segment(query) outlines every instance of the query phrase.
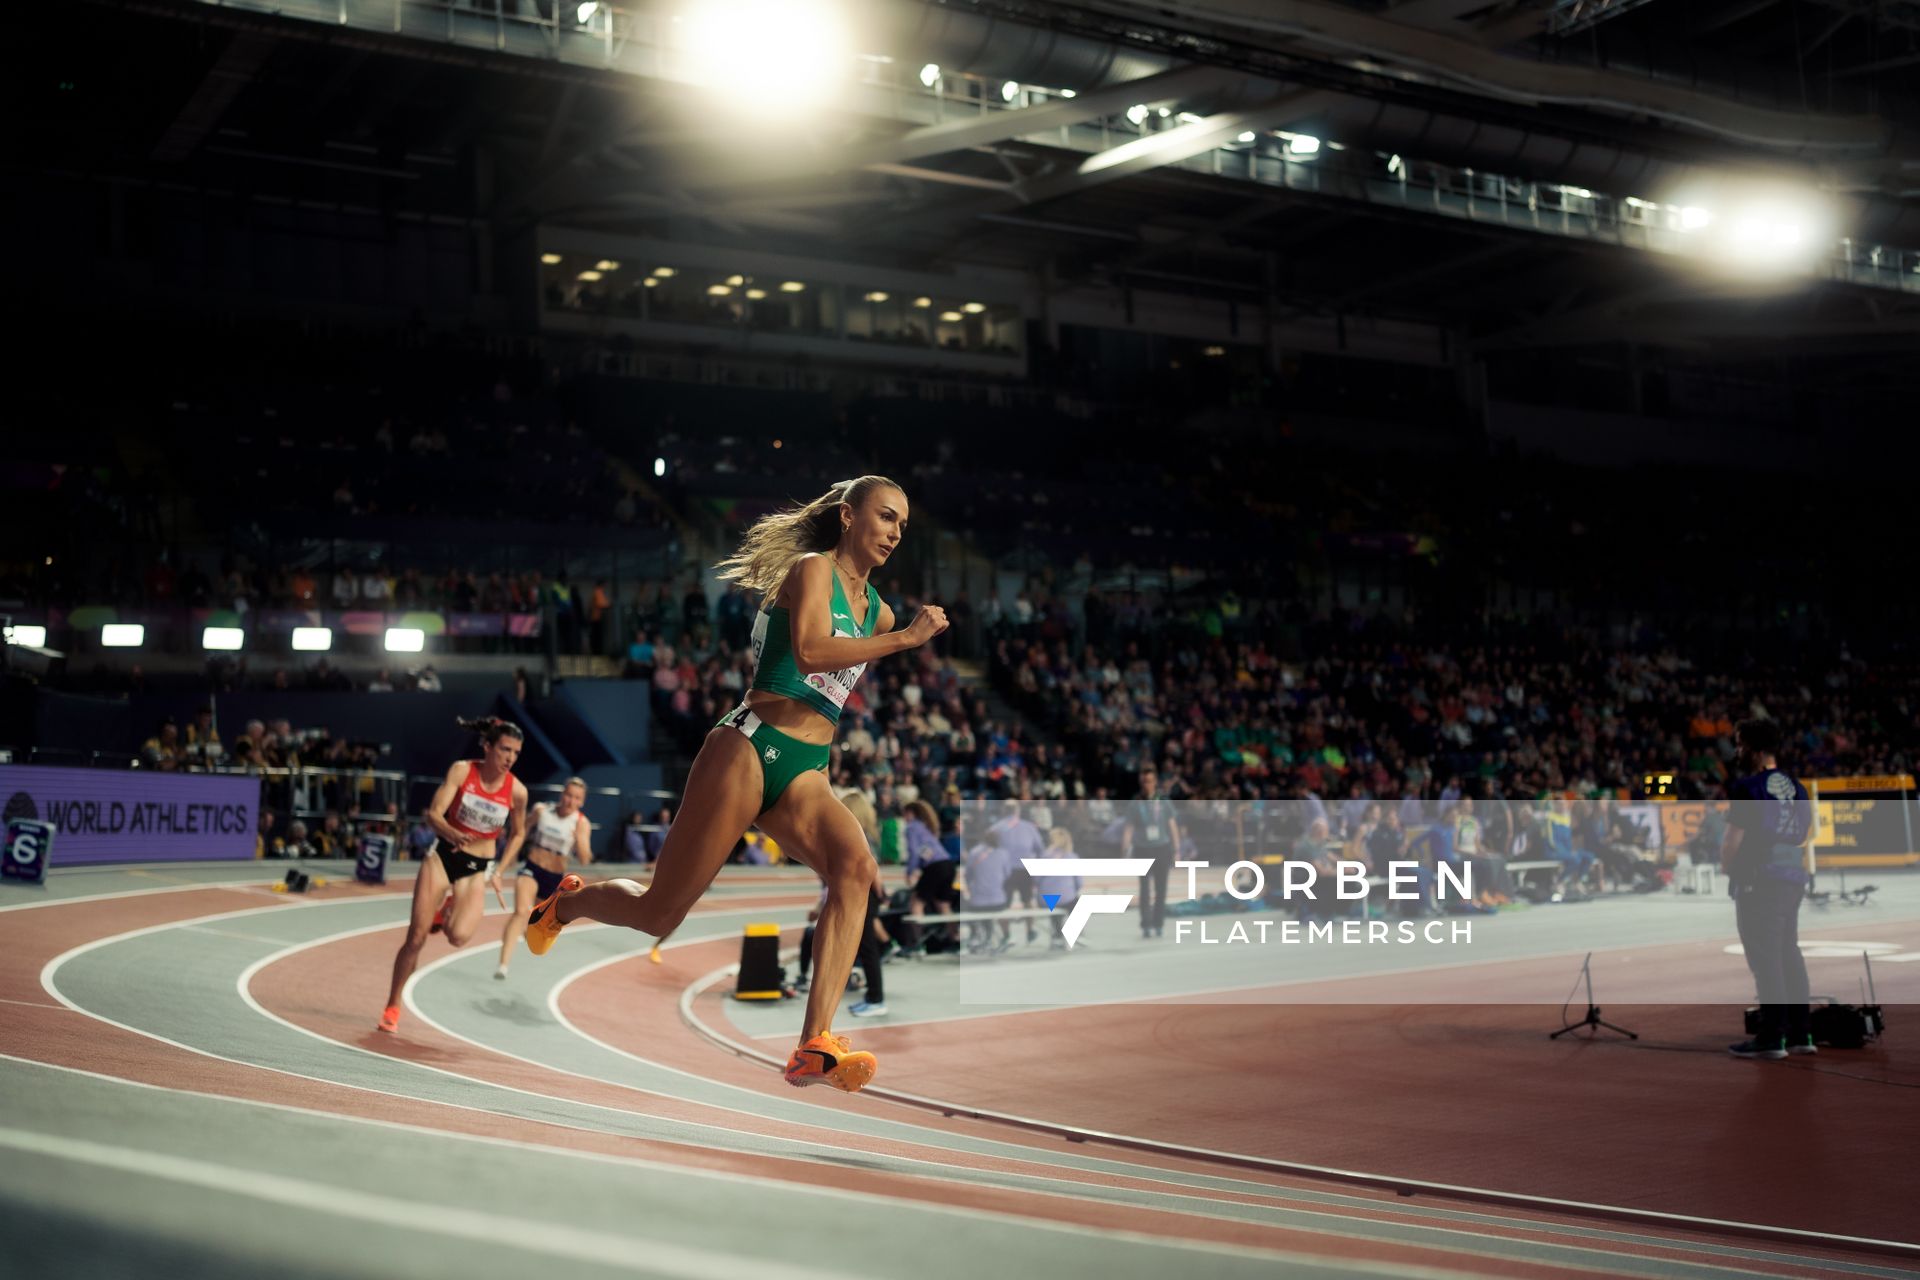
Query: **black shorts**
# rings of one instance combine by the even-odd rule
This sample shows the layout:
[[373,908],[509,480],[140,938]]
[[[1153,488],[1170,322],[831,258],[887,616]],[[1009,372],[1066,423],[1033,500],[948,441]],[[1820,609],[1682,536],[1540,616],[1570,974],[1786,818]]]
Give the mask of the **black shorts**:
[[943,902],[958,907],[959,896],[954,887],[958,866],[954,860],[947,859],[929,864],[922,869],[913,889],[914,896],[930,906]]
[[551,871],[531,863],[523,863],[518,870],[518,875],[535,878],[537,898],[541,901],[557,892],[564,873]]
[[480,873],[487,869],[492,860],[457,851],[449,852],[442,848],[437,852],[450,882],[455,883],[468,876]]

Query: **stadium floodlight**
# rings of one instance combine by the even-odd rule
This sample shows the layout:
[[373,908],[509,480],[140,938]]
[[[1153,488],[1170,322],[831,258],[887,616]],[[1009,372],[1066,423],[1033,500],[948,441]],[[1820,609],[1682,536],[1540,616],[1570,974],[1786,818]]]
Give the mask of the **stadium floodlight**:
[[618,271],[621,265],[619,261],[610,259],[601,259],[596,264],[596,269],[603,272],[609,272]]
[[207,651],[239,651],[244,645],[244,633],[241,628],[233,627],[207,626],[203,628],[202,643],[203,649]]
[[1126,118],[1136,126],[1143,125],[1149,113],[1149,108],[1143,104],[1137,104],[1128,108]]
[[985,304],[978,302],[968,302],[961,308],[963,312],[970,314],[978,314],[986,310]]
[[386,651],[396,653],[417,653],[423,651],[425,635],[424,631],[418,628],[400,627],[391,627],[385,630],[384,644]]
[[582,282],[590,283],[599,281],[603,278],[601,272],[597,270],[585,270],[577,274],[577,279]]
[[726,278],[725,283],[730,286],[735,287],[740,287],[746,283],[746,278],[740,274],[734,274]]
[[883,303],[889,300],[890,295],[885,291],[879,290],[867,291],[864,296],[864,300],[870,303]]
[[1713,221],[1713,216],[1710,210],[1697,206],[1686,206],[1679,209],[1681,230],[1689,232],[1703,229]]
[[588,25],[592,20],[600,8],[598,0],[585,0],[576,8],[576,20],[579,25]]
[[1158,109],[1158,116],[1163,119],[1171,118],[1172,114],[1171,108],[1166,107],[1162,107]]
[[1009,80],[1003,83],[1001,90],[1002,101],[1011,102],[1018,97],[1020,90],[1020,85],[1016,82]]
[[766,290],[758,288],[750,288],[745,291],[746,298],[757,301],[765,299],[768,296]]
[[919,296],[912,301],[915,308],[926,309],[932,307],[932,299],[928,296]]
[[919,73],[919,81],[925,87],[931,89],[939,82],[942,76],[941,69],[937,63],[930,63],[924,64]]
[[550,266],[559,265],[563,258],[560,254],[548,252],[540,255],[540,262],[544,265]]
[[100,643],[105,647],[134,648],[140,647],[144,642],[144,626],[140,624],[104,624],[101,629]]
[[1406,174],[1406,166],[1403,157],[1396,153],[1389,156],[1387,168],[1389,174],[1404,178]]
[[706,0],[693,8],[681,25],[691,79],[716,93],[722,105],[762,115],[777,110],[784,118],[798,122],[802,118],[793,109],[822,101],[846,75],[853,61],[839,4],[827,0]]
[[1311,135],[1295,134],[1288,141],[1288,150],[1291,154],[1304,156],[1317,154],[1321,148],[1321,139]]
[[291,640],[291,649],[300,652],[326,652],[332,648],[333,634],[330,628],[322,626],[294,627]]
[[654,276],[644,277],[643,283],[644,287],[649,288],[657,287],[660,283],[660,279]]
[[950,310],[941,313],[941,320],[945,322],[960,322],[963,318],[962,312]]
[[785,293],[796,293],[804,291],[806,287],[803,282],[795,281],[785,281],[780,286],[780,290]]
[[25,647],[44,648],[46,644],[47,632],[43,625],[33,624],[14,624],[5,629],[5,642],[10,645]]
[[669,266],[661,266],[655,268],[651,273],[653,277],[664,279],[671,278],[676,274],[676,270]]
[[1255,141],[1257,134],[1253,131],[1244,131],[1237,136],[1237,141],[1241,143],[1251,143]]
[[730,295],[733,291],[732,286],[725,284],[715,284],[709,286],[707,290],[707,295],[715,297],[725,297]]
[[1065,99],[1074,99],[1077,95],[1076,91],[1069,89],[1063,89],[1059,91],[1059,96]]
[[664,457],[657,456],[654,461],[653,468],[653,473],[656,478],[663,478],[667,472],[667,463]]

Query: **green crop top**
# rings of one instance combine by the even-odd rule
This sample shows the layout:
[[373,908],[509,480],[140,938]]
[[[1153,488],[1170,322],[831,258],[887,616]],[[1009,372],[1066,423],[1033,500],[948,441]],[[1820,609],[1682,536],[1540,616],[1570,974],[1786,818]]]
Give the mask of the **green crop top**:
[[[865,663],[837,671],[801,675],[794,660],[790,612],[785,606],[772,606],[759,611],[751,634],[755,670],[751,690],[765,690],[806,704],[836,725],[846,702],[864,672]],[[879,596],[871,582],[867,587],[867,609],[864,625],[855,624],[837,571],[833,576],[831,604],[833,636],[856,638],[871,636],[878,620]]]

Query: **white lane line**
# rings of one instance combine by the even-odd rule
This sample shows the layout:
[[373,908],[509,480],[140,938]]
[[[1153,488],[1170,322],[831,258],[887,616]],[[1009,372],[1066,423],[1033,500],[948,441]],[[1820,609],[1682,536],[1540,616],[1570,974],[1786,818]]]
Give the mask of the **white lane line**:
[[402,1200],[390,1195],[372,1195],[349,1187],[249,1169],[244,1170],[195,1159],[10,1128],[0,1128],[0,1146],[22,1153],[122,1171],[301,1210],[303,1214],[339,1218],[511,1249],[526,1253],[646,1273],[659,1273],[691,1280],[715,1280],[734,1276],[775,1277],[792,1268],[767,1259],[644,1238],[613,1235],[572,1226],[541,1231],[536,1241],[502,1233],[499,1216],[438,1203]]
[[266,886],[279,881],[272,879],[247,879],[173,885],[47,899],[43,901],[13,903],[0,906],[0,913],[93,903],[118,899],[153,896],[199,890],[265,890]]
[[[1031,1130],[1174,1156],[1264,1169],[1285,1176],[1316,1177],[1387,1189],[1411,1189],[1429,1194],[1479,1199],[1537,1211],[1621,1218],[1650,1226],[1707,1231],[1731,1231],[1753,1237],[1827,1245],[1889,1249],[1920,1257],[1920,1244],[1841,1235],[1648,1210],[1605,1205],[1356,1172],[1116,1134],[935,1099],[891,1089],[867,1087],[878,1096],[955,1116],[986,1118]],[[742,1043],[711,1027],[693,1009],[694,998],[726,974],[725,969],[710,972],[683,989],[679,1004],[682,1019],[708,1040],[741,1056],[778,1066],[780,1061],[749,1043]]]
[[[418,1096],[369,1086],[359,1085],[248,1061],[213,1052],[120,1022],[84,1008],[70,1000],[51,983],[52,976],[65,961],[114,941],[129,939],[165,931],[187,922],[149,926],[107,939],[100,939],[73,949],[49,962],[42,972],[42,985],[66,1007],[102,1023],[186,1052],[243,1067],[316,1083],[407,1101],[425,1101],[433,1105],[449,1107],[456,1110],[528,1123],[528,1117],[513,1112],[423,1098]],[[251,976],[277,957],[269,957],[250,966],[239,980],[240,993],[244,1001],[257,1013],[272,1021],[330,1046],[351,1051],[469,1083],[538,1099],[547,1102],[554,1101],[550,1096],[469,1076],[423,1063],[395,1058],[345,1042],[332,1039],[292,1023],[261,1007],[246,988]],[[574,1102],[574,1105],[618,1115],[630,1121],[637,1118],[654,1120],[729,1135],[737,1139],[748,1139],[762,1136],[695,1121],[675,1120],[593,1103]],[[961,1209],[957,1207],[905,1197],[895,1198],[898,1203],[924,1206],[934,1204],[942,1211],[964,1216],[982,1217],[993,1220],[1027,1223],[1035,1220],[1019,1215],[990,1210]],[[395,921],[356,928],[288,947],[277,956],[351,937],[397,927],[405,921]],[[628,953],[617,954],[570,975],[549,998],[550,1007],[554,1007],[557,1015],[557,994],[571,980],[609,964],[640,954],[644,947]],[[1040,1189],[1035,1194],[1046,1199],[1061,1199],[1080,1204],[1096,1204],[1108,1207],[1117,1207],[1116,1202],[1096,1199],[1067,1190],[1055,1192]],[[1049,1222],[1049,1226],[1081,1236],[1091,1235],[1103,1238],[1122,1234],[1103,1229]],[[1333,1212],[1286,1208],[1282,1212],[1332,1219],[1350,1232],[1353,1221]],[[1253,1247],[1208,1245],[1238,1256],[1272,1257],[1278,1251]],[[930,1181],[945,1182],[971,1189],[978,1189],[980,1184],[939,1171],[940,1166],[935,1165],[936,1172],[926,1176]],[[286,904],[287,907],[319,907],[369,901],[363,897],[293,904]],[[242,910],[198,919],[209,920],[264,913],[285,908],[277,906]],[[1412,1228],[1442,1235],[1475,1234],[1469,1231],[1421,1224],[1409,1224]],[[609,1045],[602,1045],[614,1053],[677,1074],[698,1077],[661,1064],[652,1063]],[[1823,1242],[1881,1244],[1875,1241],[1863,1241],[1850,1237],[1816,1236],[1811,1233],[1797,1233]],[[562,1129],[599,1134],[601,1131],[553,1120],[536,1121]],[[1059,1183],[1062,1187],[1086,1186],[1065,1180],[1015,1174],[1010,1176],[1027,1177],[1035,1181]],[[762,1157],[789,1163],[811,1163],[805,1155]],[[721,939],[731,936],[729,932],[705,937],[685,939],[684,945]],[[1591,1251],[1590,1245],[1558,1244],[1545,1247],[1577,1251]],[[1250,1194],[1274,1195],[1280,1189],[1261,1187],[1257,1184],[1249,1184],[1253,1189]],[[1199,1216],[1234,1222],[1247,1222],[1242,1218],[1233,1218],[1226,1215],[1200,1213]],[[1142,1235],[1139,1239],[1146,1242],[1166,1243],[1177,1238]],[[714,1108],[750,1116],[763,1121],[769,1118],[756,1113],[742,1112],[732,1108]],[[1167,1193],[1167,1199],[1198,1199],[1205,1203],[1205,1197]],[[1292,1229],[1323,1234],[1338,1234],[1334,1231],[1322,1232],[1312,1226],[1299,1226]],[[603,1043],[567,1024],[574,1033],[594,1044]],[[841,1193],[870,1204],[872,1197],[861,1193]],[[918,1165],[925,1163],[908,1157],[892,1157],[903,1163]],[[725,969],[706,976],[696,987],[716,979]],[[1444,1252],[1456,1252],[1443,1243],[1428,1246]],[[1692,1265],[1714,1270],[1724,1269],[1708,1263],[1688,1263]],[[1578,1263],[1562,1261],[1558,1265],[1586,1270]],[[797,1146],[817,1145],[801,1139],[789,1139]],[[1551,1225],[1528,1224],[1530,1229],[1551,1230]],[[1889,1241],[1895,1249],[1909,1250],[1914,1247]],[[650,1140],[676,1144],[677,1139],[661,1137]],[[1170,1208],[1162,1211],[1189,1214],[1193,1212],[1177,1208]],[[756,1180],[776,1185],[788,1185],[776,1179]],[[309,1112],[299,1108],[291,1108],[309,1114],[336,1115],[330,1112]],[[705,1106],[713,1105],[677,1098],[673,1100]],[[745,1179],[752,1179],[754,1175],[725,1175]],[[1321,1261],[1319,1255],[1299,1255]],[[905,1128],[915,1128],[906,1122],[898,1122]],[[477,950],[479,944],[471,944],[468,950]],[[1019,1162],[1020,1157],[1007,1157],[1012,1162]],[[1136,1140],[1116,1138],[1119,1142],[1131,1142]],[[911,1144],[910,1139],[898,1139],[904,1144]],[[713,914],[737,914],[740,912],[717,912]],[[829,1152],[838,1153],[839,1148],[828,1148]],[[1572,1204],[1576,1202],[1545,1202],[1549,1204],[1561,1203]],[[0,1059],[14,1056],[0,1053]],[[672,1095],[653,1094],[653,1096],[668,1097]],[[32,1059],[17,1059],[24,1062],[32,1062]],[[1124,1176],[1139,1177],[1138,1173]],[[636,1092],[651,1093],[645,1089]],[[1274,1224],[1261,1224],[1272,1228]],[[545,1151],[555,1148],[538,1148]],[[191,1092],[186,1090],[174,1090],[178,1092]],[[111,1080],[116,1077],[100,1077]],[[945,1104],[932,1103],[937,1107]],[[221,1095],[199,1095],[217,1097]],[[56,1064],[36,1064],[52,1066]],[[992,1114],[977,1112],[973,1114]]]
[[[932,1200],[901,1199],[892,1201],[893,1209],[984,1223],[1004,1229],[1012,1227],[1127,1244],[1270,1262],[1294,1261],[1364,1274],[1394,1274],[1414,1280],[1462,1277],[1464,1272],[1389,1263],[1360,1265],[1337,1258],[1104,1228],[1098,1229],[1002,1211],[970,1208]],[[263,1100],[243,1098],[130,1079],[0,1052],[0,1060],[81,1076],[112,1084],[192,1097],[238,1107],[249,1107],[396,1132],[423,1138],[467,1142],[518,1152],[565,1158],[659,1175],[668,1169],[658,1158],[629,1157],[437,1128]],[[830,1200],[858,1215],[872,1212],[877,1200],[869,1193],[698,1166],[673,1164],[671,1176],[762,1190],[769,1194],[786,1194]],[[126,1027],[146,1037],[214,1059],[354,1091],[441,1107],[525,1125],[529,1119],[519,1114],[433,1100],[241,1062]],[[602,1138],[605,1132],[550,1120],[531,1122]]]
[[[1333,1236],[1352,1231],[1355,1221],[1329,1207],[1301,1208],[1297,1200],[1277,1205],[1244,1206],[1270,1213],[1328,1220],[1332,1225],[1324,1228],[1307,1223],[1282,1224],[1208,1211],[1205,1207],[1216,1202],[1212,1197],[1191,1186],[1132,1172],[1120,1175],[1180,1190],[1156,1193],[1167,1201],[1188,1202],[1204,1207],[1190,1209],[1181,1204],[1142,1205],[1086,1194],[1091,1191],[1129,1193],[1124,1189],[1100,1186],[1096,1183],[1014,1170],[1004,1172],[1000,1175],[1040,1184],[1031,1194],[1044,1198],[1109,1208],[1137,1208],[1270,1229],[1294,1230],[1309,1234]],[[553,1098],[514,1086],[407,1059],[398,1059],[304,1028],[266,1009],[249,991],[252,976],[271,963],[299,951],[391,926],[379,926],[352,930],[288,947],[249,966],[236,982],[240,996],[251,1009],[267,1019],[333,1047],[343,1048],[391,1062],[397,1062],[465,1082],[551,1102]],[[763,1122],[771,1121],[804,1129],[820,1127],[744,1110],[661,1093],[657,1091],[570,1071],[506,1052],[454,1034],[422,1015],[421,1017],[446,1035],[491,1053],[603,1085],[610,1083],[653,1097],[695,1105]],[[630,1122],[639,1119],[731,1136],[735,1141],[768,1140],[767,1135],[704,1122],[662,1116],[573,1099],[563,1099],[572,1105],[619,1115]],[[942,1162],[889,1153],[880,1157],[913,1168],[901,1174],[974,1190],[982,1189],[982,1183],[958,1175]],[[1417,1220],[1391,1224],[1404,1230],[1421,1231],[1436,1235],[1477,1237],[1478,1233],[1468,1229],[1440,1226]],[[844,1155],[844,1149],[829,1142],[819,1142],[801,1137],[774,1139],[802,1148],[816,1148],[830,1156]],[[613,1052],[637,1062],[699,1081],[702,1077],[644,1059],[615,1048],[602,1045]],[[732,930],[713,934],[686,938],[668,945],[687,946],[733,937]],[[812,1163],[814,1158],[804,1150],[790,1155],[767,1153],[763,1158],[789,1163]],[[872,1140],[893,1142],[902,1146],[940,1147],[938,1143],[903,1137]],[[1596,1251],[1591,1244],[1548,1243],[1545,1247],[1581,1253]],[[1254,1189],[1242,1192],[1285,1201],[1284,1193],[1272,1188],[1260,1188],[1255,1184],[1246,1184]],[[989,1156],[1016,1165],[1034,1165],[1039,1161],[1027,1155]],[[1462,1253],[1476,1258],[1481,1255],[1441,1242],[1425,1246],[1444,1253]],[[1060,1224],[1063,1229],[1098,1235],[1110,1234],[1099,1229]],[[615,955],[611,960],[631,958],[651,948],[641,948]],[[424,975],[418,970],[403,991],[403,1000],[410,995],[414,982]],[[681,1139],[663,1135],[649,1140],[685,1145]],[[434,961],[435,968],[467,953],[463,952]],[[1558,1263],[1576,1270],[1592,1270],[1577,1262]],[[924,1203],[914,1197],[889,1197],[903,1203]],[[911,1131],[919,1127],[905,1121],[894,1122]],[[594,1044],[602,1044],[574,1028],[575,1033]],[[712,915],[745,914],[741,911],[720,911]],[[985,1190],[1002,1191],[1009,1189],[988,1184]],[[1390,1236],[1374,1238],[1383,1243],[1395,1243]],[[596,970],[612,961],[601,961],[589,967]],[[1392,1206],[1384,1206],[1381,1211],[1392,1213]],[[418,1013],[417,1006],[410,1001],[408,1006]],[[1712,1264],[1691,1264],[1716,1269]],[[1533,1224],[1530,1229],[1550,1230]],[[1134,1191],[1133,1195],[1152,1194]]]
[[0,998],[0,1004],[4,1004],[27,1007],[47,1009],[64,1012],[76,1012],[64,1005],[35,1001],[28,1001]]

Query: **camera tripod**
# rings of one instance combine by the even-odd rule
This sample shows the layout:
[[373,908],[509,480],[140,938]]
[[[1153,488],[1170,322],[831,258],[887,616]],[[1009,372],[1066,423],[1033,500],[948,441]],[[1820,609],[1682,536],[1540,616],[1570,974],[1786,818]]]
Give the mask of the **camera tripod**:
[[1590,951],[1583,961],[1581,975],[1585,988],[1587,1009],[1585,1015],[1581,1020],[1569,1023],[1558,1030],[1551,1033],[1549,1039],[1555,1039],[1582,1028],[1591,1029],[1588,1038],[1592,1038],[1592,1032],[1603,1029],[1623,1035],[1632,1040],[1638,1040],[1637,1034],[1615,1024],[1607,1022],[1601,1018],[1601,1010],[1594,1004],[1590,966],[1591,956]]

